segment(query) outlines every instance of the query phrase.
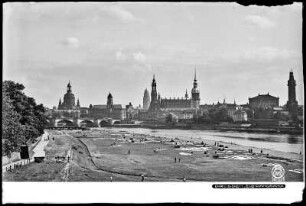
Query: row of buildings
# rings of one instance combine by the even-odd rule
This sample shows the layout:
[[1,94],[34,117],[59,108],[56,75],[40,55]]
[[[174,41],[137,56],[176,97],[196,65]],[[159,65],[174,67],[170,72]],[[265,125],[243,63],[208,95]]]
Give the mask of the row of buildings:
[[[106,100],[106,104],[102,104],[94,105],[90,104],[89,107],[81,107],[79,99],[76,100],[71,88],[72,88],[70,81],[67,86],[67,91],[62,101],[60,98],[58,107],[53,108],[50,115],[54,118],[70,117],[71,118],[92,118],[97,119],[110,118],[128,122],[132,120],[155,121],[163,121],[169,114],[180,120],[190,120],[195,116],[199,116],[211,109],[218,109],[222,108],[226,109],[228,116],[231,117],[234,122],[245,122],[255,117],[255,111],[264,110],[272,110],[285,115],[298,115],[299,107],[296,98],[296,90],[295,92],[296,83],[293,75],[293,71],[290,71],[288,83],[288,101],[285,107],[279,107],[279,97],[275,97],[269,94],[258,94],[258,96],[250,98],[248,103],[243,105],[237,105],[235,101],[233,103],[219,102],[215,104],[200,104],[200,92],[198,88],[198,84],[195,70],[193,84],[190,97],[186,89],[184,97],[176,98],[172,98],[162,97],[157,91],[157,83],[154,74],[151,86],[151,96],[146,88],[145,88],[143,99],[143,107],[135,107],[130,103],[124,107],[120,104],[114,104],[112,93],[109,93]],[[249,115],[251,110],[253,113],[253,117]]]

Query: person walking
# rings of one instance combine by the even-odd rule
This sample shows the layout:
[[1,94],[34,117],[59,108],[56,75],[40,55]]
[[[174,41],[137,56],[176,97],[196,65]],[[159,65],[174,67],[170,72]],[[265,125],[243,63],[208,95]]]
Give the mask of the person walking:
[[174,161],[176,164],[176,158],[175,156]]
[[181,160],[179,157],[179,162],[180,164],[180,160]]
[[142,183],[144,180],[144,175],[142,173],[141,178]]

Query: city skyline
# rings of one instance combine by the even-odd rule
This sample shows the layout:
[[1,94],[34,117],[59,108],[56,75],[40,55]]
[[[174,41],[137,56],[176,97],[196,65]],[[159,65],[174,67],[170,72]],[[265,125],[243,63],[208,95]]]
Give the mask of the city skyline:
[[151,92],[150,84],[155,73],[158,90],[162,97],[184,97],[186,88],[190,96],[194,75],[194,68],[196,68],[201,104],[211,104],[224,99],[231,104],[235,99],[238,104],[248,103],[248,98],[267,93],[280,98],[280,105],[286,104],[288,97],[287,81],[289,76],[289,71],[293,69],[297,84],[297,99],[300,105],[304,101],[302,55],[302,4],[298,3],[291,5],[271,7],[250,6],[246,7],[233,3],[43,3],[15,3],[4,5],[4,80],[12,80],[24,84],[26,94],[34,97],[37,102],[49,107],[57,106],[59,99],[65,94],[67,82],[71,81],[72,90],[82,107],[87,107],[91,104],[105,104],[109,91],[114,96],[114,103],[125,105],[130,102],[135,106],[142,105],[143,92],[146,88]]

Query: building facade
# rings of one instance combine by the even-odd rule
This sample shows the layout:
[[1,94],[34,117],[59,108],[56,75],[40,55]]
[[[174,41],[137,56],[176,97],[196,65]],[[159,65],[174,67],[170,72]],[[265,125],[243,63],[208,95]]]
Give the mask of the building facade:
[[272,96],[268,93],[266,94],[258,95],[258,96],[251,98],[249,98],[249,107],[252,109],[256,109],[261,108],[266,109],[268,108],[279,107],[279,98],[277,97]]
[[159,104],[160,102],[160,108],[164,110],[176,110],[195,109],[199,109],[200,103],[200,93],[197,87],[198,85],[196,77],[196,70],[195,72],[194,81],[193,83],[193,87],[191,91],[191,97],[190,99],[186,89],[186,92],[184,96],[185,97],[177,98],[160,98]]
[[121,104],[113,104],[113,97],[111,93],[109,93],[107,97],[107,104],[105,105],[94,105],[90,106],[88,112],[88,116],[92,118],[99,119],[109,118],[122,120],[125,119],[125,110],[122,106]]

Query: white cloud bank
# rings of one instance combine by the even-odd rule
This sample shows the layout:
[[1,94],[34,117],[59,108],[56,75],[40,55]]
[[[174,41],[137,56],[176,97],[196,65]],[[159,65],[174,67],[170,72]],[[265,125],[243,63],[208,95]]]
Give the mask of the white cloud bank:
[[275,26],[275,22],[274,24],[272,21],[265,17],[257,15],[247,15],[245,19],[247,23],[248,23],[254,26],[257,26],[261,28],[270,28]]
[[142,63],[146,61],[147,59],[146,55],[140,52],[136,52],[138,53],[133,53],[133,57],[135,61]]
[[80,42],[78,38],[74,37],[69,37],[65,39],[61,42],[64,46],[66,46],[70,48],[78,48],[80,46]]

